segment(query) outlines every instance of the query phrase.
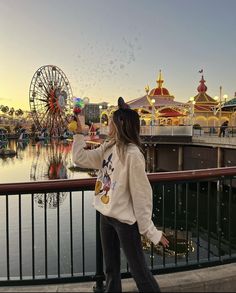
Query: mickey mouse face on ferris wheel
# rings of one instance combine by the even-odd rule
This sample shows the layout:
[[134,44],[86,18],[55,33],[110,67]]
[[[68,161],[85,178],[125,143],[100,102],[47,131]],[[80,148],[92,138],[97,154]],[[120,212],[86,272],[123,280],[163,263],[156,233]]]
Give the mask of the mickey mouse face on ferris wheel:
[[54,93],[55,97],[58,98],[59,98],[60,94],[61,95],[66,99],[67,99],[67,93],[63,90],[62,92],[60,88],[57,88]]
[[54,94],[57,99],[57,103],[58,105],[61,109],[65,107],[66,105],[67,93],[65,91],[61,91],[61,89],[59,88],[55,90]]
[[61,91],[61,95],[65,98],[63,99],[67,99],[67,93],[65,91]]
[[63,95],[60,95],[58,98],[58,104],[60,108],[64,108],[66,104],[66,103],[65,99]]
[[56,98],[60,98],[59,97],[61,93],[61,91],[58,87],[55,91],[55,93],[54,93]]

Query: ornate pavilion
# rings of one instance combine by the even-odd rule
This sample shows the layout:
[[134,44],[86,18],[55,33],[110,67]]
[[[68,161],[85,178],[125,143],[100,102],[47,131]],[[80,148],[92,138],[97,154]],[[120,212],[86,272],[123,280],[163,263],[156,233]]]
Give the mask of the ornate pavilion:
[[[185,103],[174,101],[175,97],[169,93],[168,89],[163,87],[164,79],[163,81],[161,70],[157,79],[157,87],[149,91],[149,86],[146,86],[146,95],[136,99],[126,102],[129,104],[130,108],[135,110],[139,113],[140,117],[141,125],[183,125],[190,124],[191,105]],[[108,122],[109,117],[116,108],[115,106],[111,109],[104,110],[101,114],[101,122],[106,125]]]
[[191,109],[190,105],[180,102],[174,101],[175,97],[169,93],[169,90],[163,87],[164,79],[163,80],[161,71],[160,70],[158,78],[156,81],[157,83],[157,87],[152,89],[149,93],[149,85],[145,89],[147,94],[142,97],[129,101],[128,103],[131,108],[135,110],[139,113],[142,125],[153,125],[151,124],[160,125],[184,125],[189,123],[189,116]]
[[231,116],[232,112],[230,111],[226,111],[226,110],[223,105],[225,105],[223,101],[219,101],[214,98],[213,98],[207,94],[207,87],[205,84],[204,76],[202,74],[202,77],[200,81],[200,85],[197,88],[198,94],[192,98],[190,98],[189,104],[192,104],[193,110],[193,124],[198,124],[201,126],[205,126],[216,127],[221,125],[225,120],[229,120],[231,123]]
[[[186,103],[175,101],[175,97],[171,95],[168,89],[163,86],[164,81],[161,70],[160,71],[156,81],[158,86],[150,91],[148,86],[145,87],[146,95],[136,99],[127,102],[131,108],[137,111],[140,116],[141,125],[187,125],[198,124],[202,126],[216,127],[221,125],[226,120],[228,120],[230,125],[236,125],[236,92],[235,94],[235,98],[227,102],[226,103],[225,96],[218,100],[208,95],[207,90],[206,82],[203,75],[200,81],[200,84],[197,88],[198,93]],[[104,126],[108,124],[109,117],[118,107],[112,107],[109,109],[103,110],[101,114],[101,121]]]
[[222,105],[222,111],[223,109],[224,113],[227,113],[228,111],[229,115],[229,120],[231,125],[235,126],[236,124],[236,91],[234,97],[230,100],[224,103],[223,107]]

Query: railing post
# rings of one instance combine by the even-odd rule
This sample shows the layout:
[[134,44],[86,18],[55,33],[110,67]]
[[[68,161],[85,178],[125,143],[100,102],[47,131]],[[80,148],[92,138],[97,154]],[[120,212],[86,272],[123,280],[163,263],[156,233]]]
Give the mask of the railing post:
[[221,236],[222,232],[221,223],[221,203],[222,191],[223,187],[222,180],[219,179],[217,182],[217,206],[216,210],[217,222],[217,226],[216,226],[218,238],[218,253],[219,259],[221,262]]
[[93,291],[96,292],[104,292],[104,287],[103,282],[104,278],[103,265],[103,256],[101,243],[100,230],[100,213],[96,211],[96,273],[94,279],[96,281],[96,285],[93,287]]

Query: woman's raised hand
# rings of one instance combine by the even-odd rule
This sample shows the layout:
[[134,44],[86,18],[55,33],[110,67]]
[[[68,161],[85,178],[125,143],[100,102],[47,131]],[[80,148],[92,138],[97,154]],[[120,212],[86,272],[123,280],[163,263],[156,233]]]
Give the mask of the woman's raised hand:
[[76,115],[77,125],[77,132],[82,133],[83,132],[83,128],[79,117],[80,116]]

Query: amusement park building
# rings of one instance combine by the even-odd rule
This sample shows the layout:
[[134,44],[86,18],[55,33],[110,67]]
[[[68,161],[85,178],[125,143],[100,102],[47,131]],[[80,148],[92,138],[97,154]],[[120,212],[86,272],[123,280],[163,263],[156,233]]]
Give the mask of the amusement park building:
[[[213,98],[207,94],[207,87],[205,84],[204,76],[203,75],[200,81],[200,84],[197,89],[198,93],[197,95],[190,99],[189,104],[192,104],[193,112],[193,124],[198,124],[202,126],[216,127],[221,125],[224,121],[228,120],[231,125],[235,125],[235,116],[233,110],[232,112],[233,107],[224,107],[228,103],[224,103],[224,101],[219,101]],[[236,107],[235,103],[234,101],[235,109]],[[233,102],[232,105],[233,106]]]
[[157,81],[157,87],[149,91],[148,85],[146,88],[146,95],[140,98],[128,102],[131,108],[137,110],[141,117],[141,121],[146,121],[142,124],[150,125],[153,121],[157,125],[175,125],[198,124],[202,126],[216,127],[221,125],[224,121],[228,120],[231,125],[236,125],[236,94],[235,98],[227,102],[220,97],[220,102],[207,94],[207,88],[203,75],[200,81],[200,84],[197,88],[198,94],[194,96],[191,100],[185,103],[174,101],[174,96],[169,93],[168,89],[163,87],[164,80],[160,71]]
[[[207,88],[203,74],[199,85],[197,88],[198,93],[187,102],[185,103],[175,101],[175,97],[171,95],[168,89],[163,86],[164,80],[160,71],[157,80],[157,87],[149,91],[148,85],[145,89],[146,91],[146,95],[136,99],[126,102],[129,104],[130,108],[135,110],[139,113],[142,126],[143,125],[190,125],[199,124],[200,126],[213,127],[218,127],[226,120],[228,120],[230,125],[236,125],[236,97],[228,102],[222,101],[221,96],[219,101],[207,94]],[[101,122],[106,125],[112,112],[117,108],[112,106],[112,109],[107,109],[101,112]]]
[[129,106],[140,114],[141,118],[141,123],[144,125],[149,125],[153,123],[156,125],[172,125],[189,124],[189,117],[191,109],[191,106],[185,103],[174,101],[175,97],[169,93],[169,90],[163,87],[164,79],[163,81],[161,70],[157,80],[157,87],[152,89],[149,93],[149,89],[148,85],[145,89],[147,94],[142,97],[132,100],[128,102]]
[[235,98],[233,98],[227,102],[225,102],[222,108],[222,111],[223,109],[224,113],[227,113],[228,112],[230,116],[230,124],[234,126],[236,125],[236,91],[234,97]]

